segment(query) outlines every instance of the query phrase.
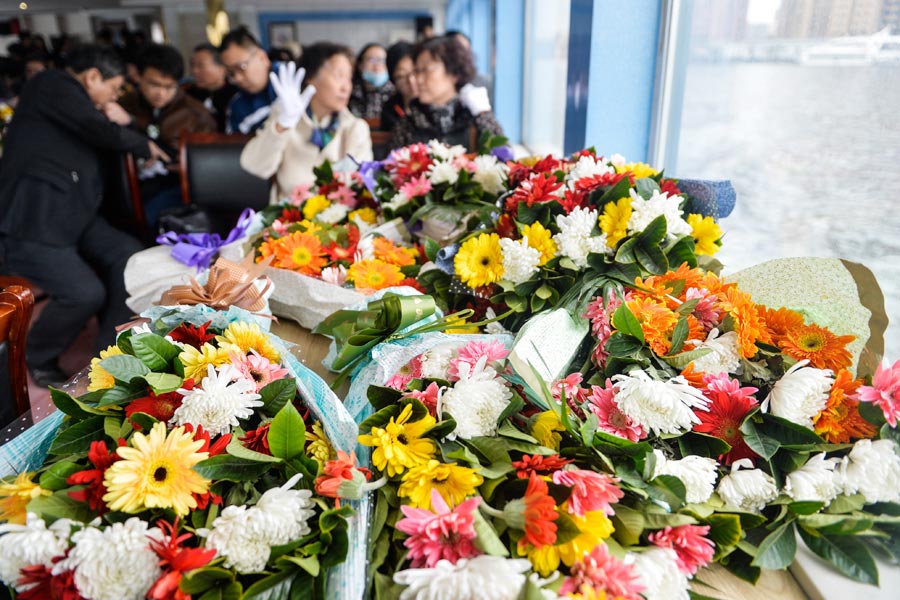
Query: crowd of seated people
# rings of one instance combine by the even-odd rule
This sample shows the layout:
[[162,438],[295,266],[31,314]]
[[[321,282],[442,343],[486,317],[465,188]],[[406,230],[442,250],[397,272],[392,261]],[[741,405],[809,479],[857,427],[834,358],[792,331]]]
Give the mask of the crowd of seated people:
[[[244,26],[225,34],[219,47],[204,42],[193,47],[186,78],[184,58],[174,46],[147,42],[144,34],[100,32],[95,44],[80,44],[65,35],[53,40],[51,50],[41,37],[23,33],[0,62],[0,100],[15,112],[4,132],[0,169],[0,274],[27,278],[48,295],[48,302],[29,334],[27,358],[34,380],[40,385],[59,385],[69,375],[60,370],[58,358],[93,314],[99,317],[98,350],[114,339],[114,326],[128,319],[122,273],[129,256],[151,241],[160,213],[183,204],[176,159],[180,142],[186,134],[210,132],[248,136],[239,160],[246,172],[272,181],[272,201],[282,200],[298,186],[313,182],[313,169],[324,160],[362,163],[373,158],[372,131],[380,129],[390,148],[433,139],[470,146],[482,132],[503,133],[492,114],[489,94],[476,70],[467,38],[458,33],[390,45],[366,44],[355,56],[349,47],[325,41],[266,50]],[[137,160],[140,197],[150,234],[140,240],[111,225],[101,208],[109,191],[104,174],[120,162],[126,152]]]

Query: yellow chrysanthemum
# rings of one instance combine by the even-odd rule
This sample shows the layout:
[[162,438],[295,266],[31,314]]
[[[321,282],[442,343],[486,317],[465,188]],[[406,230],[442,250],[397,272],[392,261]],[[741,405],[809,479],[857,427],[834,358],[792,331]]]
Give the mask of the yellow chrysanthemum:
[[538,264],[540,267],[544,265],[555,257],[557,252],[557,248],[556,244],[552,238],[552,233],[542,225],[539,221],[535,221],[533,224],[524,226],[521,231],[522,237],[527,237],[529,246],[537,250],[541,253],[540,260]]
[[100,350],[100,356],[91,359],[91,368],[89,374],[90,383],[86,389],[90,392],[107,389],[114,387],[115,383],[114,377],[99,365],[100,361],[112,356],[125,354],[117,346],[113,345],[104,350]]
[[478,288],[499,281],[504,275],[502,250],[499,241],[499,236],[495,233],[490,234],[482,234],[468,240],[462,244],[454,259],[455,272],[463,282],[472,288]]
[[608,202],[605,206],[602,214],[599,219],[600,230],[607,235],[607,243],[608,247],[613,248],[627,235],[627,226],[632,214],[632,209],[631,198],[624,197],[614,202]]
[[19,474],[14,482],[0,484],[0,522],[7,522],[15,524],[25,524],[27,506],[30,501],[40,496],[49,496],[53,492],[43,489],[31,480],[35,473],[24,472]]
[[562,437],[559,432],[565,431],[557,413],[553,410],[548,410],[538,414],[533,423],[531,434],[544,446],[558,451]]
[[371,258],[353,263],[347,273],[347,280],[353,282],[356,289],[378,290],[398,285],[404,278],[402,271],[397,265],[385,262],[376,258]]
[[633,174],[636,179],[651,177],[656,176],[659,172],[646,163],[638,162],[636,163],[628,163],[621,165],[615,167],[617,173],[624,173],[629,172]]
[[351,222],[355,221],[357,219],[369,224],[375,224],[377,221],[377,214],[375,210],[371,208],[365,207],[353,211],[349,213],[348,217]]
[[304,217],[311,220],[318,214],[331,206],[331,202],[323,195],[317,195],[308,199],[304,204],[302,210]]
[[184,368],[185,377],[189,379],[193,379],[198,381],[207,375],[208,371],[208,365],[218,366],[230,362],[228,350],[217,348],[210,343],[206,343],[199,349],[186,345],[178,357]]
[[437,490],[444,500],[451,506],[456,506],[475,493],[475,489],[483,482],[483,478],[472,468],[460,466],[454,463],[442,463],[436,460],[429,461],[412,468],[404,475],[398,490],[398,496],[408,498],[412,507],[431,509],[431,490]]
[[695,253],[698,255],[707,255],[711,256],[718,252],[721,247],[716,242],[721,239],[723,233],[721,229],[712,217],[695,214],[690,214],[687,218],[687,222],[692,228],[692,236],[695,241]]
[[333,447],[328,440],[321,423],[317,421],[313,423],[311,431],[307,431],[306,440],[309,442],[305,450],[307,455],[315,460],[322,466],[330,460],[336,458],[336,453]]
[[227,352],[237,352],[248,356],[252,350],[274,363],[280,362],[280,354],[271,343],[267,334],[255,323],[243,321],[231,323],[217,339],[221,349]]
[[211,482],[195,471],[193,466],[209,457],[207,452],[197,452],[204,444],[203,440],[195,440],[192,433],[186,431],[184,427],[178,427],[167,433],[166,424],[158,421],[147,436],[136,431],[131,440],[132,446],[118,447],[117,454],[122,458],[110,466],[105,473],[104,482],[107,492],[103,497],[110,510],[135,513],[152,508],[171,508],[177,515],[185,515],[198,505],[193,495],[207,492]]
[[314,234],[322,229],[322,227],[314,222],[307,219],[304,219],[297,224],[302,228],[302,232],[307,233]]
[[363,445],[376,447],[371,456],[375,467],[392,477],[402,473],[408,469],[429,461],[436,451],[435,443],[430,439],[421,437],[437,423],[433,416],[427,415],[420,420],[410,423],[409,420],[412,415],[412,404],[407,404],[396,418],[392,417],[384,428],[373,426],[369,434],[360,435],[357,440]]

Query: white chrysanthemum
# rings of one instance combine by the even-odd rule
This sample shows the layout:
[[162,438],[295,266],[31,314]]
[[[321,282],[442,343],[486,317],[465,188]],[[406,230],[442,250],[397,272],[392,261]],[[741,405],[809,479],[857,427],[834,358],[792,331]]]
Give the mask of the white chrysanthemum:
[[316,214],[315,219],[316,220],[322,223],[331,224],[335,224],[343,220],[349,212],[349,207],[341,203],[334,202],[328,208]]
[[809,360],[803,360],[794,365],[774,385],[761,407],[763,413],[771,410],[772,414],[808,428],[813,429],[815,416],[825,408],[833,382],[831,370],[807,367]]
[[450,414],[458,425],[453,433],[464,439],[469,439],[480,436],[494,436],[497,430],[497,420],[508,404],[512,394],[493,368],[485,366],[488,357],[483,356],[473,366],[463,362],[459,364],[459,379],[454,386],[443,393],[440,401],[442,410]]
[[614,168],[609,166],[603,162],[596,160],[590,156],[581,156],[566,178],[569,183],[570,190],[574,188],[574,184],[580,179],[603,175],[607,173],[615,172]]
[[442,344],[425,351],[421,356],[421,374],[423,378],[442,379],[446,379],[450,361],[453,357],[458,344]]
[[538,272],[541,254],[538,250],[528,245],[527,236],[518,241],[507,238],[501,238],[500,242],[503,258],[503,278],[515,284],[519,284],[529,280],[534,273]]
[[500,194],[506,191],[506,183],[508,172],[508,167],[492,155],[479,155],[474,160],[476,171],[473,175],[473,180],[481,185],[486,192],[492,194]]
[[402,192],[398,192],[387,202],[382,204],[382,208],[396,211],[403,206],[409,203],[410,199]]
[[705,341],[694,341],[696,349],[707,348],[712,351],[693,361],[695,371],[716,375],[723,373],[733,374],[738,373],[741,363],[737,333],[732,331],[719,335],[719,330],[714,328],[709,333]]
[[[727,505],[744,511],[758,513],[770,502],[777,498],[778,491],[773,478],[762,470],[753,468],[753,463],[750,459],[744,458],[733,462],[731,473],[721,478],[717,490],[718,494]],[[746,467],[745,471],[740,469]]]
[[313,504],[311,500],[312,492],[308,490],[298,490],[292,489],[300,479],[301,475],[297,474],[280,487],[267,490],[252,509],[254,513],[252,520],[262,524],[264,539],[271,546],[287,544],[306,535],[311,532],[307,521],[314,515]]
[[394,581],[407,587],[400,595],[401,600],[446,600],[450,598],[458,600],[514,600],[518,598],[526,579],[525,573],[530,570],[532,564],[526,559],[509,559],[496,556],[483,555],[470,559],[460,559],[454,564],[446,560],[441,560],[432,568],[407,569],[394,574]]
[[686,492],[686,503],[704,503],[712,495],[717,477],[717,462],[711,458],[691,455],[679,460],[668,460],[660,450],[655,449],[656,464],[653,476],[666,475],[676,476],[684,484]]
[[655,189],[650,199],[645,199],[633,189],[630,190],[632,212],[627,228],[629,233],[641,232],[656,218],[663,215],[666,221],[667,236],[673,237],[681,235],[691,235],[692,227],[684,220],[682,211],[680,207],[681,198],[677,196],[669,197],[667,193],[661,193]]
[[444,183],[455,184],[459,176],[459,169],[448,162],[435,162],[429,167],[428,174],[428,178],[432,185],[439,185]]
[[232,427],[239,426],[239,420],[252,416],[253,408],[261,406],[260,395],[255,392],[256,384],[252,380],[245,378],[230,364],[225,364],[216,368],[212,365],[208,365],[208,375],[202,379],[200,386],[190,390],[181,388],[177,391],[183,395],[182,404],[175,411],[169,423],[179,426],[190,423],[196,427],[201,426],[212,436],[229,433]]
[[626,158],[622,154],[615,153],[609,157],[608,160],[609,163],[615,166],[620,167],[626,164],[627,162]]
[[428,144],[428,149],[431,155],[438,160],[449,161],[466,153],[466,147],[459,145],[450,146],[436,139],[431,139]]
[[323,269],[320,275],[323,281],[338,286],[343,286],[346,281],[347,275],[347,269],[342,265],[336,265],[338,266],[327,267]]
[[[493,322],[486,325],[484,329],[485,333],[493,335],[508,334],[512,333],[499,322]],[[497,317],[497,315],[493,308],[489,307],[485,312],[485,319],[489,320]]]
[[639,576],[640,582],[645,588],[641,593],[646,600],[689,600],[689,584],[688,577],[678,567],[678,558],[676,553],[672,548],[651,547],[646,551],[627,555],[634,556],[633,568]]
[[591,235],[598,224],[597,211],[580,207],[576,207],[569,215],[557,215],[556,220],[560,233],[554,235],[553,239],[558,249],[558,254],[570,258],[578,268],[587,268],[587,258],[590,253],[605,253],[608,249],[605,234]]
[[680,433],[691,429],[693,425],[700,422],[693,409],[708,410],[709,400],[698,390],[694,388],[680,375],[666,382],[654,380],[645,371],[633,371],[633,373],[616,375],[613,378],[618,388],[615,399],[621,410],[646,429],[650,429],[654,434],[665,433]]
[[17,591],[21,592],[30,588],[34,584],[22,586],[14,585],[21,575],[20,570],[24,567],[41,564],[49,568],[52,564],[52,559],[63,554],[69,546],[68,539],[72,522],[67,519],[59,519],[48,528],[45,522],[34,513],[27,513],[25,525],[6,523],[0,524],[0,579],[6,586],[14,586]]
[[264,570],[270,553],[270,546],[259,536],[254,536],[251,530],[251,510],[244,506],[231,505],[226,507],[214,521],[210,530],[202,529],[197,530],[198,535],[206,538],[205,548],[217,550],[218,555],[225,557],[225,568],[235,568],[239,573],[252,573]]
[[841,492],[834,472],[838,459],[825,459],[825,453],[821,453],[812,457],[800,468],[787,475],[784,490],[786,494],[796,501],[813,501],[829,503]]
[[856,441],[849,455],[843,458],[837,470],[845,494],[861,493],[865,498],[867,503],[884,502],[900,502],[900,459],[895,450],[895,443],[888,439],[874,441],[867,439]]
[[354,256],[354,262],[360,262],[374,257],[374,236],[363,237],[358,243]]
[[150,539],[163,540],[163,533],[157,528],[148,529],[148,523],[137,517],[133,517],[122,523],[115,523],[102,530],[95,527],[87,527],[71,535],[74,545],[67,558],[53,566],[52,573],[57,574],[74,569],[74,581],[82,596],[96,600],[140,600],[144,598],[152,585],[162,574],[159,564],[159,557],[149,546]]

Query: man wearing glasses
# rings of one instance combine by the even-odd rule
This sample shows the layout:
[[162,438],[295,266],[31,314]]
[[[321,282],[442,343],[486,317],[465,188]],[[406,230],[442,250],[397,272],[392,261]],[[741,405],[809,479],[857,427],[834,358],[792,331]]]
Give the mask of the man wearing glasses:
[[248,30],[243,26],[229,32],[223,39],[220,48],[220,55],[230,81],[239,88],[229,104],[226,122],[226,132],[249,134],[261,126],[268,117],[271,105],[277,96],[269,80],[269,74],[272,69],[272,64],[266,53]]

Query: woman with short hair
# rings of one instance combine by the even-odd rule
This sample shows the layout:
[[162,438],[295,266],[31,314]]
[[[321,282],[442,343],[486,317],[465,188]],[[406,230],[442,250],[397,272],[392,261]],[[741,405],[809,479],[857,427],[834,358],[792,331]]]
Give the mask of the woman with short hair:
[[357,57],[353,77],[353,88],[349,105],[350,112],[364,119],[380,119],[383,106],[396,90],[391,82],[386,62],[387,56],[387,51],[381,44],[371,43],[363,47]]

